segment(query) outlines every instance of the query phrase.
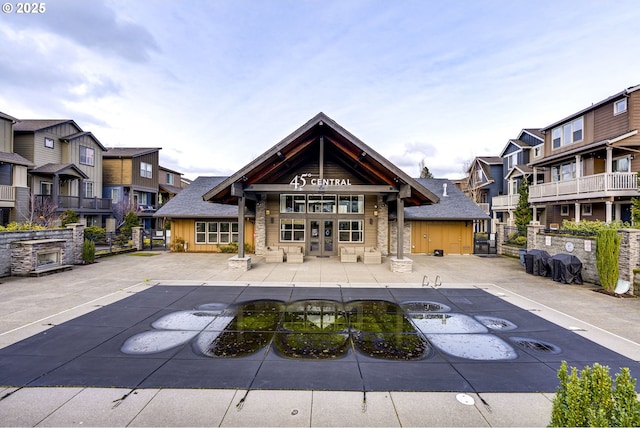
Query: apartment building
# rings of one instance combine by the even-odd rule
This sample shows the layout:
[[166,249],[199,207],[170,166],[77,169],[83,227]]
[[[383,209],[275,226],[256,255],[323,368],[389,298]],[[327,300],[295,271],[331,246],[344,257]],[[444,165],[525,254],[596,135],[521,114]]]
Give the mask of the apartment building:
[[29,219],[29,192],[27,176],[27,169],[34,166],[31,161],[14,152],[14,132],[13,127],[19,120],[0,111],[0,224],[4,226],[13,221],[25,221]]
[[603,100],[570,115],[541,129],[544,139],[541,156],[532,158],[529,164],[534,178],[529,191],[529,202],[534,208],[534,220],[546,225],[561,224],[563,220],[599,220],[607,222],[615,220],[631,221],[631,199],[638,196],[638,172],[640,168],[640,159],[638,150],[640,143],[638,132],[640,125],[640,84],[623,90]]

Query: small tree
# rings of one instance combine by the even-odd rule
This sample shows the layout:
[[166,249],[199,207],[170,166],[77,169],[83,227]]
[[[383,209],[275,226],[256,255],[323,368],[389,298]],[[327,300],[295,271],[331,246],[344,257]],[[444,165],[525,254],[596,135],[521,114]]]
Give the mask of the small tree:
[[92,240],[85,239],[83,243],[82,253],[83,261],[86,263],[93,263],[95,260],[95,244]]
[[421,160],[419,164],[420,172],[420,178],[433,178],[433,176],[429,169],[425,164],[424,160],[425,159]]
[[518,203],[515,210],[515,221],[519,234],[526,237],[527,233],[527,228],[533,217],[533,212],[528,202],[529,188],[527,180],[523,178],[518,189],[519,197]]
[[122,234],[127,237],[127,239],[131,237],[132,233],[132,228],[140,225],[137,215],[133,211],[129,211],[126,215],[124,219],[124,223],[120,230]]
[[597,232],[596,243],[596,266],[601,285],[606,290],[610,292],[614,291],[617,282],[619,271],[619,264],[618,259],[619,255],[621,238],[616,229],[610,227],[601,229]]

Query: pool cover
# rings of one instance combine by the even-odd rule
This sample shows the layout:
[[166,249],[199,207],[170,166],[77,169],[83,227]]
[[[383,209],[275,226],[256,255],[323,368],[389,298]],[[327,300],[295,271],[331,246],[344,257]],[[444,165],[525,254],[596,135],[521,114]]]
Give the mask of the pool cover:
[[[537,392],[555,392],[558,386],[557,371],[562,361],[579,369],[597,362],[610,367],[611,375],[628,366],[636,379],[640,373],[640,364],[486,292],[480,288],[386,288],[207,286],[157,286],[54,327],[0,350],[0,386],[66,386],[145,388],[191,388],[382,391]],[[238,349],[235,344],[248,345],[249,349]]]

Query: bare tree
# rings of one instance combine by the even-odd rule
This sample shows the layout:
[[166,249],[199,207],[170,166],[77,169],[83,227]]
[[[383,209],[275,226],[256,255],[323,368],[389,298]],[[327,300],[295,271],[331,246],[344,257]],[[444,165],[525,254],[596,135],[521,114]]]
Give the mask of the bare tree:
[[429,169],[425,164],[425,160],[423,158],[419,163],[420,174],[420,178],[433,178],[433,176]]
[[137,212],[137,207],[135,203],[127,198],[126,198],[119,201],[113,205],[113,214],[116,221],[116,225],[121,225],[124,221],[126,215],[130,212]]
[[29,206],[27,215],[23,217],[31,224],[39,224],[48,227],[53,225],[58,219],[57,210],[58,206],[57,205],[51,196],[41,195],[36,195],[32,192],[29,193]]
[[471,159],[464,162],[463,167],[464,179],[462,180],[463,186],[463,191],[473,202],[480,203],[480,194],[475,178],[475,169],[473,168],[475,159]]

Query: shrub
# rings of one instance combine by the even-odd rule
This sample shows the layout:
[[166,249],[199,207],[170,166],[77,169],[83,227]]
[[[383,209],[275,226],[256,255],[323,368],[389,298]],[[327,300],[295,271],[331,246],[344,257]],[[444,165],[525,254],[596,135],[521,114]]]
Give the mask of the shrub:
[[45,226],[33,223],[26,223],[12,222],[4,226],[0,226],[0,232],[24,231],[31,230],[45,230],[48,228]]
[[120,228],[121,233],[129,239],[132,235],[132,228],[140,226],[139,220],[137,216],[134,211],[129,211],[125,216],[123,225]]
[[558,372],[560,383],[553,402],[550,426],[640,426],[640,402],[635,391],[635,380],[631,376],[628,368],[622,368],[615,378],[615,388],[609,372],[609,368],[596,363],[593,368],[586,366],[578,376],[577,369],[572,366],[570,375],[565,361],[563,361]]
[[84,238],[94,242],[106,242],[106,233],[105,229],[95,226],[89,226],[84,229]]
[[89,239],[85,239],[83,243],[82,254],[83,261],[86,263],[93,263],[95,260],[95,243]]
[[599,230],[597,234],[596,243],[596,266],[601,285],[606,290],[612,292],[615,288],[617,282],[619,270],[619,265],[618,258],[620,250],[620,236],[615,229],[608,228]]
[[173,252],[185,252],[185,249],[184,245],[186,241],[182,238],[181,237],[177,237],[172,240],[172,241],[170,245],[170,250]]
[[59,218],[61,222],[61,226],[64,227],[68,224],[74,223],[78,223],[80,221],[80,217],[78,213],[77,213],[71,209],[67,209],[66,211],[61,214]]

